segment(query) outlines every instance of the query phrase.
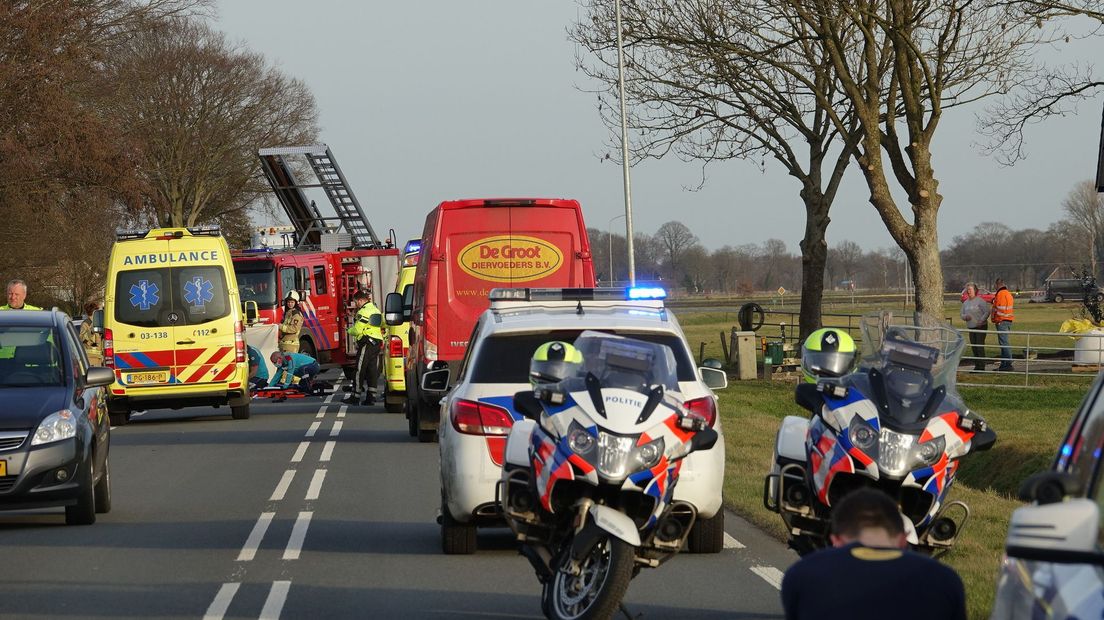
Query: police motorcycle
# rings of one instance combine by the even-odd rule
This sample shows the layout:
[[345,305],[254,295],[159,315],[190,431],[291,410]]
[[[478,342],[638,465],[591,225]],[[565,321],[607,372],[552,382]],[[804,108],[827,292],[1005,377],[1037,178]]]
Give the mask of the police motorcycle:
[[882,490],[898,501],[909,542],[914,550],[938,556],[953,547],[971,513],[964,501],[945,502],[962,458],[972,452],[990,449],[997,437],[984,420],[966,406],[955,388],[956,373],[964,345],[961,334],[940,320],[919,313],[898,317],[886,312],[863,315],[861,323],[863,357],[853,372],[847,366],[847,357],[829,347],[803,346],[803,368],[817,377],[815,383],[799,383],[794,400],[813,416],[786,416],[777,434],[772,469],[765,479],[763,500],[766,509],[779,513],[790,532],[789,545],[802,555],[827,545],[831,509],[848,491],[867,486]]
[[[617,610],[631,580],[642,567],[656,567],[674,556],[683,545],[697,516],[693,505],[672,499],[683,458],[695,450],[708,450],[719,437],[701,418],[689,416],[679,392],[674,354],[668,346],[586,330],[577,338],[572,351],[532,361],[530,374],[535,389],[515,394],[515,408],[527,418],[515,423],[507,440],[503,473],[495,494],[503,515],[521,543],[521,553],[530,561],[542,586],[542,610],[548,618],[610,618]],[[568,343],[552,343],[565,349]]]

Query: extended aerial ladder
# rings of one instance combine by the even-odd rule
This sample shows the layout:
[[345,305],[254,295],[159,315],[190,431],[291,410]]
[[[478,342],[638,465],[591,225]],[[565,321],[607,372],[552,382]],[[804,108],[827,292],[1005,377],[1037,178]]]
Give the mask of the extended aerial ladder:
[[[322,234],[344,229],[351,237],[352,246],[358,248],[380,248],[384,246],[369,222],[327,145],[319,144],[306,146],[261,148],[258,152],[262,170],[296,230],[297,249],[321,245]],[[337,216],[323,216],[314,201],[308,199],[303,189],[322,188]],[[304,157],[315,178],[315,182],[302,182],[296,176],[293,163],[296,156]]]

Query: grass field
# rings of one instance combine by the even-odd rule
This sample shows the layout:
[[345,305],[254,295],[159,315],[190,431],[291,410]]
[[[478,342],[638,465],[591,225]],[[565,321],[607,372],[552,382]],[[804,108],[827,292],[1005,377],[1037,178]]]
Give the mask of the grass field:
[[[1089,385],[1087,380],[1058,379],[1042,389],[1016,390],[997,387],[964,387],[960,390],[968,406],[986,418],[999,436],[992,451],[967,456],[964,460],[950,499],[964,500],[971,508],[972,515],[955,549],[942,559],[959,572],[967,588],[970,618],[987,618],[992,599],[1010,513],[1021,504],[1015,497],[1020,482],[1030,474],[1049,467],[1070,420]],[[793,382],[733,381],[719,396],[727,443],[726,504],[743,516],[784,541],[785,533],[780,517],[762,506],[763,477],[770,468],[775,434],[784,415],[804,415],[793,401]],[[676,311],[696,355],[701,342],[705,342],[705,357],[721,357],[719,331],[729,332],[735,319],[735,314]],[[1056,331],[1059,324],[1077,310],[1073,304],[1022,304],[1017,309],[1017,329]],[[960,327],[957,304],[948,304],[948,313]]]

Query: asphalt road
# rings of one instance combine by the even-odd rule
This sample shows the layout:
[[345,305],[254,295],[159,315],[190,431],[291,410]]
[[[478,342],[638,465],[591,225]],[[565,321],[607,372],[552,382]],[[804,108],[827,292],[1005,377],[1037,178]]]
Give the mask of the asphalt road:
[[[0,513],[0,618],[541,618],[538,581],[506,530],[481,530],[476,556],[441,555],[436,516],[439,503],[438,447],[409,438],[403,416],[383,413],[381,407],[346,407],[333,395],[281,402],[253,401],[251,420],[232,421],[228,409],[153,410],[112,431],[111,465],[113,510],[88,527],[65,526],[61,510]],[[624,605],[633,618],[781,618],[777,584],[795,555],[730,513],[725,551],[713,556],[681,555],[657,569],[645,570],[631,583]]]

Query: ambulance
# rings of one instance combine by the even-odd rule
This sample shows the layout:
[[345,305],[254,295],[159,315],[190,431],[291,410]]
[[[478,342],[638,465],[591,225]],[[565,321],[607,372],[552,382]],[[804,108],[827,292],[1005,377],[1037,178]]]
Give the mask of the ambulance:
[[234,419],[248,419],[250,402],[242,310],[229,248],[218,227],[191,227],[119,232],[110,256],[104,308],[94,322],[104,327],[104,365],[115,370],[115,381],[109,388],[108,408],[113,425],[126,424],[133,410],[228,405]]
[[[385,345],[383,349],[385,382],[384,401],[385,411],[392,413],[404,412],[406,403],[405,357],[408,352],[409,342],[409,321],[387,326]],[[421,239],[408,240],[404,247],[401,268],[394,292],[401,295],[408,289],[412,289],[421,246]],[[411,436],[416,436],[416,429],[411,421],[411,416],[407,415]]]

